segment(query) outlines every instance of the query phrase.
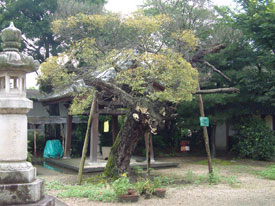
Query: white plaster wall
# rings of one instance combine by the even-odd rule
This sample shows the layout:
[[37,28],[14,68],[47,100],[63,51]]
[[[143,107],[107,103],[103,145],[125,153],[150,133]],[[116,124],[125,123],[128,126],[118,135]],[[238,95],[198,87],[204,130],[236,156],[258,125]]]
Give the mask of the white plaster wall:
[[226,124],[224,123],[222,124],[218,124],[216,128],[216,134],[215,138],[216,148],[219,150],[226,150],[227,145],[226,132]]
[[59,108],[60,116],[63,117],[67,117],[68,110],[64,105],[63,103],[59,103]]
[[48,112],[47,111],[45,106],[44,108],[41,102],[34,101],[33,104],[33,109],[31,109],[27,115],[31,117],[45,117],[49,116]]
[[0,115],[0,161],[23,161],[27,159],[27,116],[25,115],[10,114],[6,115]]

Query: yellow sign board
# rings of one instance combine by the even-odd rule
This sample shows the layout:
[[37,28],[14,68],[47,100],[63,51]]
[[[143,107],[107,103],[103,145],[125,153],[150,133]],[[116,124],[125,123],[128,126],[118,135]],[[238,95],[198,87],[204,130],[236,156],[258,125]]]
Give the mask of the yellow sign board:
[[106,132],[104,133],[109,132],[109,121],[105,121],[104,124],[104,132]]

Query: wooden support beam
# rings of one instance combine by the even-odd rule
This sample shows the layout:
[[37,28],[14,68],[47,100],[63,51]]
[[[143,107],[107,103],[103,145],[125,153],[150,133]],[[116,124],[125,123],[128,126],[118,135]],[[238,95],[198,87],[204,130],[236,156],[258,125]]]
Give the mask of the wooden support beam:
[[146,152],[147,168],[147,174],[149,177],[150,173],[150,169],[151,165],[150,167],[151,162],[151,158],[150,151],[151,151],[150,146],[150,139],[151,133],[149,130],[145,132],[145,140]]
[[34,156],[37,156],[37,126],[38,125],[34,124]]
[[153,144],[152,138],[152,134],[150,134],[150,158],[151,162],[154,162],[155,161],[154,157]]
[[120,108],[124,108],[125,107],[122,102],[118,101],[98,101],[98,105],[103,106],[111,107]]
[[212,128],[211,129],[211,138],[210,136],[211,140],[211,157],[214,158],[216,157],[216,124],[213,124]]
[[65,148],[66,148],[65,150],[65,154],[64,156],[69,158],[70,157],[71,149],[71,145],[72,129],[72,116],[68,114],[67,119],[66,137]]
[[229,88],[225,88],[211,89],[199,90],[194,93],[198,94],[208,94],[223,93],[238,93],[241,91],[237,88],[231,87]]
[[95,104],[95,111],[93,117],[92,116],[91,132],[90,139],[91,137],[90,146],[90,162],[92,163],[96,163],[97,161],[98,143],[99,135],[98,128],[99,124],[99,120],[98,105],[96,101]]
[[[203,132],[205,147],[207,155],[208,162],[208,166],[209,172],[211,175],[213,172],[212,162],[211,157],[209,143],[209,138],[208,134],[207,127],[203,126]],[[200,112],[201,117],[205,117],[204,108],[203,102],[201,94],[199,94],[198,97]],[[198,84],[198,90],[200,90],[200,84]]]
[[97,92],[95,92],[92,104],[90,111],[87,127],[85,137],[84,143],[82,151],[82,155],[80,164],[79,169],[77,181],[78,181],[78,184],[81,184],[82,180],[83,170],[84,168],[86,155],[88,147],[89,139],[90,128],[91,124],[92,118],[95,112],[95,107],[97,96]]
[[61,129],[62,143],[63,155],[64,157],[65,149],[65,135],[64,124],[60,124]]
[[108,108],[103,108],[105,109],[99,109],[98,112],[99,114],[106,115],[124,115],[128,113],[128,110],[116,110]]

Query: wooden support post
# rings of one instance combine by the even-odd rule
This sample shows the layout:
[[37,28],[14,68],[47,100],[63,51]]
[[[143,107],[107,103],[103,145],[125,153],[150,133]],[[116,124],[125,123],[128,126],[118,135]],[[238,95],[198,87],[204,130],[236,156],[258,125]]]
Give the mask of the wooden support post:
[[230,144],[229,129],[229,124],[226,120],[225,124],[226,126],[226,150],[229,151],[230,149]]
[[98,105],[96,100],[95,105],[95,111],[92,118],[91,132],[90,139],[91,137],[90,146],[90,162],[92,163],[96,163],[97,161],[98,144],[99,132],[98,133],[99,120]]
[[67,126],[66,131],[67,129],[66,136],[66,144],[65,142],[66,148],[65,152],[65,157],[70,157],[71,149],[71,144],[72,128],[72,115],[69,115],[68,113],[67,120]]
[[89,139],[89,135],[91,124],[92,118],[95,112],[95,107],[97,96],[97,92],[95,92],[92,104],[90,111],[87,127],[85,137],[84,143],[82,151],[82,155],[80,164],[79,168],[78,179],[77,177],[78,184],[81,184],[82,180],[83,170],[85,162],[86,155],[88,147]]
[[34,126],[34,156],[37,156],[37,127],[35,123]]
[[118,116],[116,115],[112,115],[112,133],[113,143],[114,143],[119,131],[118,118]]
[[[207,153],[208,165],[209,173],[212,174],[213,172],[212,162],[211,157],[209,143],[209,139],[207,129],[207,127],[203,126],[203,133],[205,145],[206,153]],[[203,102],[202,97],[199,93],[198,95],[198,99],[199,103],[200,113],[201,117],[205,117]],[[200,90],[200,86],[198,83],[198,90]]]
[[216,157],[216,141],[215,143],[216,139],[216,125],[215,123],[212,127],[211,135],[210,139],[211,137],[211,157],[214,158]]
[[150,164],[151,162],[150,157],[151,159],[150,150],[151,150],[150,147],[150,135],[151,135],[150,131],[146,131],[145,134],[145,138],[146,152],[147,168],[147,174],[149,177],[150,173]]
[[150,132],[150,158],[151,162],[154,162],[155,161],[154,157],[153,144],[152,138],[152,134]]
[[63,155],[64,157],[65,151],[65,137],[64,124],[60,124],[61,129],[62,143]]

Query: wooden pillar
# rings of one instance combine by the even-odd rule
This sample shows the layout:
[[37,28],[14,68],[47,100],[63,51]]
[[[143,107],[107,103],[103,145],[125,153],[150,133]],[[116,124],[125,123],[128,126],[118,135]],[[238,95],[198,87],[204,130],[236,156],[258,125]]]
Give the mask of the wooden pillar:
[[[205,147],[207,155],[208,162],[208,166],[209,172],[211,175],[213,172],[212,162],[211,157],[209,143],[209,138],[207,128],[206,126],[201,127],[203,128],[203,132]],[[200,113],[201,117],[205,117],[203,102],[202,97],[199,93],[198,95],[198,99],[199,103]],[[200,86],[198,83],[198,90],[200,90]]]
[[272,116],[273,128],[271,129],[275,130],[275,115]]
[[38,125],[34,124],[34,156],[37,156],[37,126]]
[[118,116],[116,115],[112,115],[112,133],[113,143],[114,143],[119,131],[118,118]]
[[210,136],[211,140],[211,157],[214,158],[216,157],[216,124],[213,124],[211,131],[211,138]]
[[153,144],[152,138],[152,134],[150,134],[150,158],[151,162],[154,162],[155,161],[154,157]]
[[99,134],[98,130],[99,122],[98,105],[96,101],[95,106],[95,112],[92,118],[91,132],[90,139],[91,137],[90,146],[90,163],[96,163],[97,161],[98,143]]
[[150,139],[151,134],[150,131],[146,131],[145,134],[145,140],[146,152],[147,168],[147,174],[149,177],[150,173],[150,171],[151,157],[150,151],[151,152],[150,146],[151,148]]
[[65,137],[64,124],[60,124],[61,129],[62,143],[63,155],[64,157],[65,151]]
[[72,128],[72,115],[69,115],[68,113],[67,120],[66,136],[65,149],[65,153],[64,157],[70,157],[71,149],[71,144]]
[[229,135],[229,126],[228,122],[225,122],[226,128],[226,151],[229,151],[229,146],[230,142]]

